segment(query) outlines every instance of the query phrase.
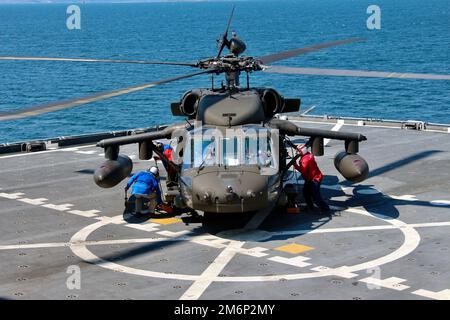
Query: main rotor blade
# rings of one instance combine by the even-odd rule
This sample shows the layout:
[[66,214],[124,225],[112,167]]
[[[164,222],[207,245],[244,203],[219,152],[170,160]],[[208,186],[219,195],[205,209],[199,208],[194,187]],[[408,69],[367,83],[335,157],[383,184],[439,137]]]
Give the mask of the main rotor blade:
[[344,70],[346,69],[331,69],[309,68],[283,67],[285,66],[271,66],[263,71],[270,73],[292,74],[309,75],[330,76],[353,77],[387,78],[414,79],[439,80],[450,80],[450,75],[438,74],[429,74],[407,73],[382,72],[376,71]]
[[351,38],[347,39],[324,43],[307,47],[300,48],[282,52],[264,56],[255,58],[259,60],[264,64],[268,64],[277,61],[286,59],[303,54],[320,50],[321,49],[349,43],[363,41],[366,39],[360,38]]
[[219,58],[225,46],[227,45],[228,39],[227,40],[230,24],[231,26],[231,23],[235,8],[235,5],[233,5],[232,10],[227,23],[227,26],[223,35],[222,38],[219,50],[217,56],[217,58]]
[[135,60],[126,60],[104,59],[99,59],[77,58],[66,58],[48,57],[44,57],[10,56],[0,56],[0,60],[28,61],[54,61],[73,62],[104,63],[114,63],[137,64],[165,65],[171,65],[188,66],[195,67],[198,65],[195,63],[182,62],[162,61],[157,61]]
[[164,79],[122,89],[110,91],[75,99],[46,104],[24,109],[15,110],[10,112],[0,113],[0,121],[24,118],[50,112],[70,108],[81,105],[118,96],[135,92],[170,82],[187,78],[207,73],[215,72],[215,69],[208,69],[202,71],[170,78]]
[[232,8],[227,24],[227,25],[224,35],[228,35],[230,24],[231,26],[232,18],[234,13],[235,7],[235,5],[233,5]]

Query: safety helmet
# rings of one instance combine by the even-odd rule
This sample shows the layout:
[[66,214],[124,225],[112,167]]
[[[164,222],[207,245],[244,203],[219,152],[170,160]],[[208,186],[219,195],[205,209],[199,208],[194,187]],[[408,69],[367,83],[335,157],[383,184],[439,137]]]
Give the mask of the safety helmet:
[[151,166],[153,167],[150,167],[147,171],[153,174],[154,176],[159,177],[159,169],[155,166]]

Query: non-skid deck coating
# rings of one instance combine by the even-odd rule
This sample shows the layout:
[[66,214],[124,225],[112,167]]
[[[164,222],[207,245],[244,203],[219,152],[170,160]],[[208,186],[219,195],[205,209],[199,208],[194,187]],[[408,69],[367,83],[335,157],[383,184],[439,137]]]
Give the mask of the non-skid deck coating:
[[[100,189],[93,183],[92,172],[104,161],[102,150],[93,146],[81,146],[37,153],[0,156],[0,298],[7,299],[363,299],[450,299],[450,135],[445,133],[422,132],[388,128],[354,126],[305,122],[304,126],[360,132],[369,138],[360,147],[360,154],[368,161],[371,168],[371,178],[358,185],[347,184],[333,167],[333,156],[344,147],[342,142],[329,141],[323,157],[318,158],[319,165],[326,176],[323,183],[323,194],[336,211],[330,218],[311,213],[292,214],[274,213],[267,216],[232,215],[194,219],[186,215],[143,221],[132,221],[124,214],[123,183],[112,189]],[[149,162],[136,159],[137,145],[123,147],[121,152],[131,155],[135,162],[134,171],[149,167]],[[78,267],[80,271],[80,289],[68,289],[67,282]]]

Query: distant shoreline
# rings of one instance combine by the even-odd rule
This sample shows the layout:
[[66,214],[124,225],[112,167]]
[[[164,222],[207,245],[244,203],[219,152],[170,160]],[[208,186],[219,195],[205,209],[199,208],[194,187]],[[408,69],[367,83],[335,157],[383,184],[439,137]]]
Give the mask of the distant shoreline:
[[89,1],[76,1],[65,0],[61,1],[56,1],[58,2],[50,1],[44,1],[40,2],[32,1],[14,1],[0,2],[0,5],[12,5],[10,4],[19,5],[62,5],[73,4],[77,5],[90,4],[129,4],[152,3],[178,3],[182,2],[186,3],[207,2],[236,2],[259,1],[257,0],[130,0],[118,1],[120,0],[112,1],[97,1],[93,0]]

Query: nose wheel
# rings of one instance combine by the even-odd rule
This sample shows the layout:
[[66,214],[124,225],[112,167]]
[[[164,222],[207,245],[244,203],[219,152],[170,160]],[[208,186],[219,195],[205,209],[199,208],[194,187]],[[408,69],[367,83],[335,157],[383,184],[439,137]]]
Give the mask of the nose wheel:
[[280,207],[284,209],[279,211],[282,212],[297,214],[300,213],[300,207],[299,203],[298,196],[300,193],[300,185],[296,184],[286,184],[283,189],[282,195],[280,196],[279,205]]

